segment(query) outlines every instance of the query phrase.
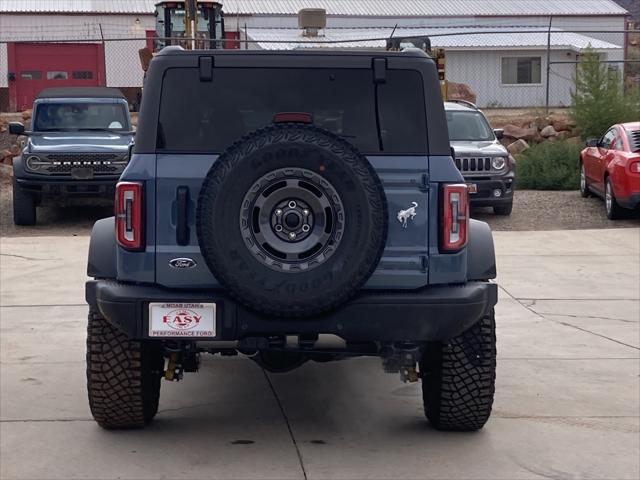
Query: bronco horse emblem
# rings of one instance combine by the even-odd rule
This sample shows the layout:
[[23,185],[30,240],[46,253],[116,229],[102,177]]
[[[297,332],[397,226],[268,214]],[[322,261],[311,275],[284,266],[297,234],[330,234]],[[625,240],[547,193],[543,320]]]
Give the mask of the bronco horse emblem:
[[405,210],[400,210],[397,215],[397,220],[401,223],[403,228],[407,228],[409,220],[413,220],[417,213],[418,202],[412,202],[413,206]]

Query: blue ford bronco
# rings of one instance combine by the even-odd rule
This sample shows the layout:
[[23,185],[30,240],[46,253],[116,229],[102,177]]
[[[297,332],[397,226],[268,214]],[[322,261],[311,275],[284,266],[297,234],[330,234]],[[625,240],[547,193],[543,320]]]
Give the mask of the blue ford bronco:
[[494,393],[496,358],[494,308],[498,298],[492,233],[486,223],[470,220],[467,187],[452,158],[445,113],[434,61],[417,48],[399,52],[306,52],[188,51],[168,46],[152,61],[146,81],[133,155],[117,186],[115,217],[96,222],[91,237],[86,298],[89,305],[87,367],[89,403],[95,420],[104,428],[134,428],[146,426],[157,413],[162,378],[176,381],[186,372],[197,372],[200,354],[245,355],[269,372],[285,372],[310,361],[328,361],[363,355],[381,357],[384,371],[399,373],[403,381],[422,381],[425,415],[437,430],[479,430],[490,416]]
[[44,203],[63,202],[73,198],[104,198],[113,199],[116,184],[129,159],[129,149],[133,142],[134,134],[132,130],[127,100],[119,90],[112,88],[90,87],[74,87],[70,88],[51,88],[43,90],[34,101],[31,130],[27,132],[22,124],[15,122],[9,125],[10,134],[29,136],[20,156],[13,161],[13,216],[15,225],[34,225],[36,221],[36,207]]

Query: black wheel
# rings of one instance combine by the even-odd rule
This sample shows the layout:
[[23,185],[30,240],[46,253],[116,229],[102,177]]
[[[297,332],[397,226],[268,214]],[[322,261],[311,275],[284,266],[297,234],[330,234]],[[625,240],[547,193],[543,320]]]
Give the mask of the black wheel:
[[436,429],[451,431],[474,431],[482,428],[490,417],[495,389],[496,353],[495,319],[493,309],[490,314],[484,317],[467,331],[445,344],[439,343],[428,344],[424,355],[420,363],[425,414],[429,421]]
[[506,205],[494,206],[493,209],[495,215],[506,216],[507,216],[511,215],[513,208],[513,203],[510,203]]
[[140,428],[146,426],[157,413],[161,380],[164,368],[164,360],[160,345],[147,341],[143,342],[130,340],[126,335],[111,325],[98,313],[90,311],[88,321],[87,350],[86,358],[87,366],[87,384],[90,409],[95,420],[102,427],[108,429],[121,429]]
[[587,198],[591,196],[590,193],[586,175],[584,165],[581,161],[580,164],[580,193],[583,198]]
[[228,149],[216,162],[206,177],[200,194],[197,217],[198,240],[204,257],[212,273],[241,303],[262,313],[286,317],[315,315],[336,307],[349,299],[366,282],[377,266],[386,242],[388,219],[386,200],[380,180],[366,158],[345,140],[319,128],[300,124],[283,124],[256,131]]
[[14,177],[13,182],[13,217],[15,225],[24,226],[36,225],[36,202],[33,195],[25,191],[19,186]]
[[612,184],[608,176],[605,180],[605,206],[607,218],[611,220],[615,220],[619,219],[623,217],[625,213],[623,208],[619,206],[615,198],[615,193],[614,195]]

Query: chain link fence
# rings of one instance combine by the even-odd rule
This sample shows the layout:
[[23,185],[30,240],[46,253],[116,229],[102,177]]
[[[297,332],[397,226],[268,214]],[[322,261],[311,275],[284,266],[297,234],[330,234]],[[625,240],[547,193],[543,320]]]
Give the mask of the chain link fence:
[[[465,26],[457,27],[338,28],[321,30],[318,36],[306,36],[298,29],[272,28],[241,28],[226,40],[195,39],[196,48],[258,49],[269,50],[314,49],[331,50],[352,49],[385,50],[391,37],[403,46],[416,45],[424,48],[424,38],[430,38],[432,50],[441,49],[444,53],[444,69],[451,96],[471,97],[482,108],[520,108],[539,109],[569,106],[577,67],[586,49],[591,48],[597,53],[601,62],[624,75],[627,89],[640,89],[640,26],[631,24],[625,30],[605,29],[596,30],[555,28],[551,20],[546,27]],[[140,53],[142,49],[156,50],[159,45],[192,43],[184,39],[157,39],[140,32],[107,29],[104,24],[89,24],[71,34],[60,25],[30,32],[4,30],[0,39],[0,111],[28,109],[35,89],[58,85],[101,85],[120,88],[134,107],[138,105],[144,75]],[[96,55],[92,63],[87,59],[89,67],[73,67],[74,46],[92,45]],[[68,46],[60,50],[60,66],[56,66],[56,57],[37,52],[54,52],[62,45]]]

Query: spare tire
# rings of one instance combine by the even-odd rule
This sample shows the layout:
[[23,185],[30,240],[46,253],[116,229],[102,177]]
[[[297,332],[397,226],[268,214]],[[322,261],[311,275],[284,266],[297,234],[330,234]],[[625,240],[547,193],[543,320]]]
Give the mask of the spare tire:
[[344,303],[358,291],[377,267],[386,243],[388,224],[387,203],[380,179],[368,161],[353,145],[328,131],[309,125],[291,123],[271,126],[251,133],[225,151],[210,169],[203,183],[197,208],[197,229],[200,248],[208,266],[219,282],[241,303],[264,314],[286,317],[319,315]]

